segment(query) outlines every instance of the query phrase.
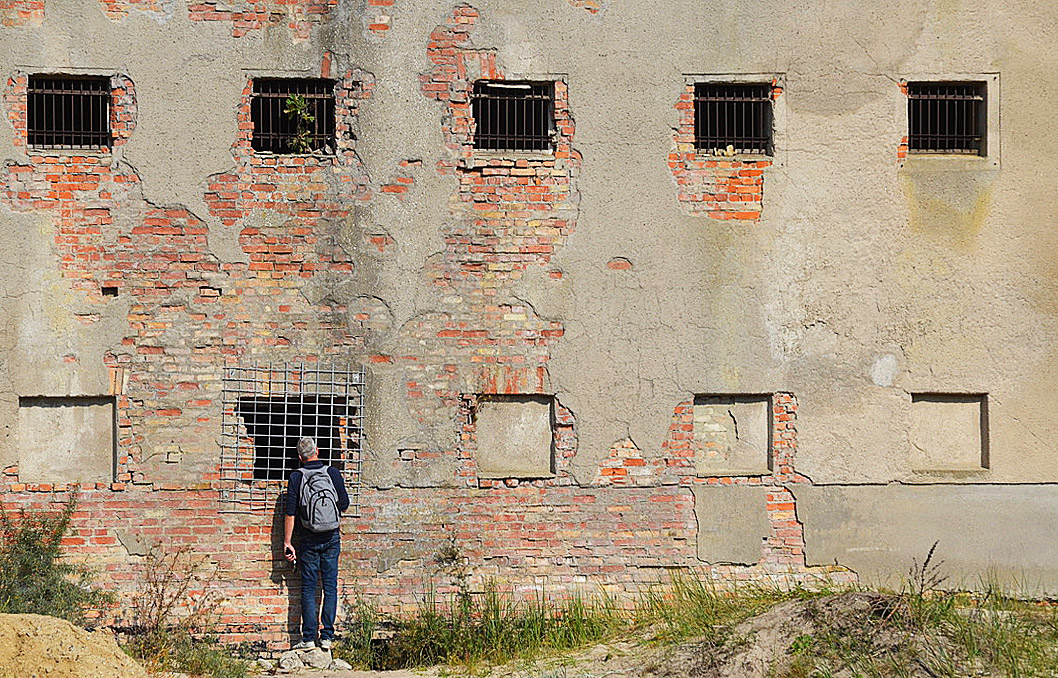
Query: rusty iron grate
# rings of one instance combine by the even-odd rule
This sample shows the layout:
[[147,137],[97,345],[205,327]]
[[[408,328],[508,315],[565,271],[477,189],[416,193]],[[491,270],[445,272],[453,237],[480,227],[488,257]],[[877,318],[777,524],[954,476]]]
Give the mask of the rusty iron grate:
[[[335,111],[334,80],[323,79],[254,78],[251,99],[251,118],[253,129],[251,146],[255,151],[281,154],[308,153],[335,153]],[[307,113],[314,119],[310,122],[299,122],[299,116],[286,112],[288,98],[296,95],[303,97],[307,105]],[[301,146],[294,140],[304,131]]]
[[909,82],[907,86],[909,131],[908,138],[908,151],[916,153],[985,155],[986,103],[986,82]]
[[109,78],[103,77],[46,75],[48,76],[30,76],[27,91],[27,143],[31,148],[88,149],[109,147],[112,141],[110,123],[111,88]]
[[702,153],[723,154],[730,146],[735,153],[772,155],[772,112],[771,85],[766,83],[696,83],[694,94],[695,149]]
[[475,124],[473,143],[475,149],[492,150],[537,151],[551,149],[554,130],[554,82],[479,81],[474,84],[472,99],[472,113]]
[[234,512],[272,509],[291,472],[299,467],[296,449],[297,441],[304,436],[315,438],[321,460],[340,469],[346,481],[353,515],[359,515],[364,411],[365,371],[361,368],[313,363],[270,363],[226,368],[223,395],[220,478],[223,482],[220,499]]

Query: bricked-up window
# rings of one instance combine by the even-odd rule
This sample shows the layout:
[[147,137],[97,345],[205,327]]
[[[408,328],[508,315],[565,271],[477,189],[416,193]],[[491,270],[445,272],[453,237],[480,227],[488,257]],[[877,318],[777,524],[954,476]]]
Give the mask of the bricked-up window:
[[364,411],[364,371],[333,365],[283,363],[248,367],[233,367],[226,370],[223,395],[221,479],[236,482],[221,498],[237,505],[265,508],[281,485],[272,481],[284,481],[299,465],[296,448],[299,438],[306,436],[315,439],[321,460],[341,470],[350,488],[350,496],[358,496]]
[[49,75],[35,75],[29,77],[27,99],[28,145],[36,148],[81,149],[103,148],[111,145],[110,113],[111,91],[109,77]]
[[[325,79],[254,78],[251,101],[251,119],[253,124],[252,147],[255,151],[264,151],[281,154],[306,153],[333,153],[335,149],[335,111],[334,80]],[[304,108],[298,108],[302,101]]]
[[753,84],[739,83],[696,83],[694,103],[695,125],[695,149],[704,153],[724,153],[730,147],[733,152],[772,155],[772,112],[771,85],[766,83]]
[[909,82],[907,86],[909,131],[908,138],[908,151],[914,153],[927,153],[985,155],[986,115],[986,84],[982,82]]
[[472,112],[475,124],[474,148],[486,150],[539,151],[551,149],[554,126],[554,82],[479,81],[474,84],[472,103]]

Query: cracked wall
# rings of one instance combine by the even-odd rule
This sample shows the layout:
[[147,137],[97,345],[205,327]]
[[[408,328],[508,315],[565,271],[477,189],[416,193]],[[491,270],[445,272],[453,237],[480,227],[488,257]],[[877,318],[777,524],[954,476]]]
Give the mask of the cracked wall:
[[[223,367],[253,361],[349,360],[369,366],[362,514],[347,522],[341,584],[393,608],[412,605],[429,585],[447,593],[431,558],[455,537],[477,588],[490,578],[525,595],[591,590],[599,584],[631,596],[681,567],[717,578],[791,582],[855,577],[903,573],[919,545],[942,539],[938,552],[968,581],[978,567],[1027,565],[1053,591],[1051,555],[1031,521],[1004,518],[1048,513],[1055,471],[1048,439],[1057,331],[1052,145],[1036,102],[1053,69],[1053,30],[1026,8],[1001,12],[979,3],[849,2],[840,7],[709,8],[678,0],[664,16],[640,3],[429,3],[424,2],[188,3],[47,3],[0,3],[5,109],[1,260],[5,266],[0,337],[0,487],[5,506],[49,506],[65,497],[68,483],[36,475],[19,422],[19,397],[113,397],[117,408],[118,475],[84,488],[67,549],[100,567],[119,594],[133,596],[145,545],[189,545],[221,568],[220,588],[245,603],[220,611],[226,638],[285,642],[298,585],[281,558],[274,513],[224,514],[218,468]],[[989,74],[989,95],[1002,110],[1002,159],[921,158],[902,152],[907,102],[900,83],[931,75]],[[694,155],[687,74],[782,74],[775,158],[765,167]],[[322,77],[338,79],[338,142],[334,155],[267,156],[251,150],[247,109],[252,77]],[[110,76],[116,141],[109,151],[43,152],[25,147],[25,76],[60,71]],[[469,94],[475,78],[554,80],[556,136],[551,154],[490,155],[473,149]],[[553,402],[551,474],[532,467],[479,474],[477,412],[490,398],[544,398]],[[915,398],[923,393],[948,398],[986,394],[988,464],[942,468],[966,446],[917,454]],[[738,433],[700,407],[737,394],[768,397],[767,413],[733,414]],[[753,463],[711,466],[745,441]],[[1020,547],[984,548],[979,536],[999,530]],[[952,515],[974,536],[954,538],[943,522]],[[645,15],[667,40],[644,39]],[[745,420],[765,422],[745,437]]]

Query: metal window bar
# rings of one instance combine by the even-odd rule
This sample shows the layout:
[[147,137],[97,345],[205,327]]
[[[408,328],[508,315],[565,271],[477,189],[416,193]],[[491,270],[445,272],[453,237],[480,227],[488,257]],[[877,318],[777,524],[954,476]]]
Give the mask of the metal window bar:
[[350,498],[350,514],[360,515],[361,473],[364,432],[365,370],[361,367],[352,370],[348,365],[309,363],[256,363],[251,366],[228,367],[225,372],[222,396],[220,477],[223,482],[220,497],[228,512],[252,512],[272,509],[284,488],[289,474],[299,466],[296,448],[297,442],[303,435],[315,438],[321,459],[339,469],[345,479]]
[[536,151],[553,149],[554,130],[554,82],[479,81],[474,84],[472,99],[472,113],[475,124],[473,143],[475,149],[493,150]]
[[109,147],[112,142],[110,123],[111,88],[109,78],[105,77],[73,76],[30,76],[27,91],[27,143],[31,148],[88,149]]
[[285,113],[287,98],[298,94],[306,99],[308,112],[313,118],[307,138],[310,153],[335,153],[335,81],[327,79],[296,79],[256,78],[253,82],[251,101],[251,119],[253,126],[251,145],[254,150],[283,154],[298,153],[292,141],[299,132],[297,117]]
[[986,84],[982,82],[918,82],[908,84],[908,120],[909,124],[908,145],[910,152],[920,153],[985,155],[986,109]]
[[742,153],[773,155],[771,84],[711,83],[696,83],[694,100],[695,144],[696,151],[708,153],[721,153],[731,146],[735,152]]

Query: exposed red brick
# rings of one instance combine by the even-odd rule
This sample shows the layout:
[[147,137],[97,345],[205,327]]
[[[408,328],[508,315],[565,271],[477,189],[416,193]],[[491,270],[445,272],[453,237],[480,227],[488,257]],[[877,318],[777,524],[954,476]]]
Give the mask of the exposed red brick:
[[[678,123],[673,135],[674,146],[668,156],[668,165],[674,177],[679,204],[692,215],[704,215],[717,220],[756,220],[760,218],[763,198],[764,170],[772,165],[772,159],[752,156],[727,157],[721,154],[715,155],[696,150],[694,135],[694,83],[688,82],[675,105],[678,116]],[[773,100],[781,95],[782,89],[773,82],[772,93]]]
[[572,7],[584,9],[593,14],[599,13],[603,6],[602,0],[567,0]]
[[0,0],[0,26],[14,27],[31,26],[38,26],[43,23],[45,8],[45,0]]
[[165,0],[99,0],[108,18],[115,20],[120,20],[127,16],[131,9],[135,9],[139,11],[158,14],[162,15],[166,14]]
[[252,0],[245,8],[237,10],[227,8],[228,4],[214,0],[192,0],[188,6],[189,18],[193,21],[217,21],[230,23],[232,37],[241,37],[254,30],[260,30],[273,26],[285,25],[297,40],[307,40],[311,35],[312,29],[329,20],[331,12],[338,7],[338,0]]

